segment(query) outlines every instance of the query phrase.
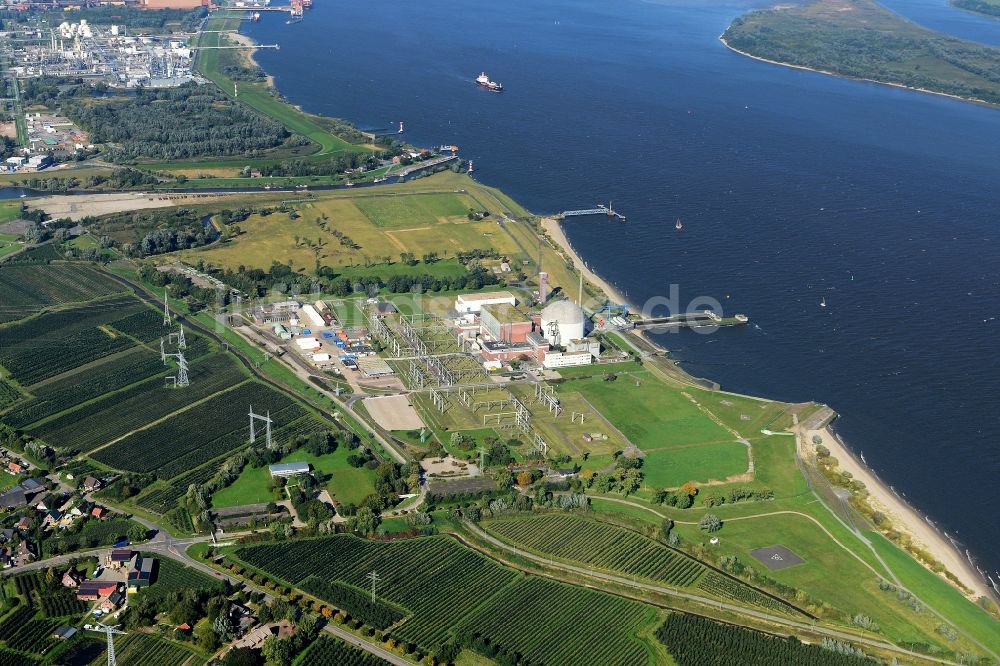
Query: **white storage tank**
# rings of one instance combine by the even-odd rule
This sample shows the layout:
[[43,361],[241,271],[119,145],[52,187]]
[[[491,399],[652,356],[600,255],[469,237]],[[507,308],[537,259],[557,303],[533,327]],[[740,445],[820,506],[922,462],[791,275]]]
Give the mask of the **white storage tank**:
[[571,340],[583,338],[585,334],[585,323],[586,319],[581,308],[570,300],[560,300],[551,303],[544,308],[541,313],[541,333],[550,344],[561,345]]

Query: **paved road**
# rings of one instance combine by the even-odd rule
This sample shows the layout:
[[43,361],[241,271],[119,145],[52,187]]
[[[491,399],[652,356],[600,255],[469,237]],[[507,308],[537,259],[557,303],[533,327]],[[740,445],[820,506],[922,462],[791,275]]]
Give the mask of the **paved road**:
[[375,645],[362,640],[353,634],[335,625],[328,624],[323,627],[325,631],[339,638],[349,644],[360,648],[388,662],[397,666],[413,666],[413,662],[409,661],[394,653],[378,645]]
[[763,620],[791,628],[806,630],[842,640],[858,643],[912,657],[944,664],[955,664],[955,662],[936,658],[904,649],[886,642],[858,636],[854,634],[766,613],[731,604],[696,594],[640,582],[633,579],[614,575],[582,567],[554,561],[515,548],[501,541],[468,521],[463,524],[474,534],[496,547],[542,565],[622,585],[634,587],[664,595],[680,598]]

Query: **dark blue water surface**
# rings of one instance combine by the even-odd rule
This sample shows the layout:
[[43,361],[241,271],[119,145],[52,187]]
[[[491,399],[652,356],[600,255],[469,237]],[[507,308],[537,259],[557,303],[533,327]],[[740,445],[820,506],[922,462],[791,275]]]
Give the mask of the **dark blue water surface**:
[[[553,0],[510,0],[500,3],[384,0],[379,3],[318,3],[302,23],[289,26],[272,14],[245,29],[261,43],[281,43],[281,51],[260,51],[257,57],[285,95],[308,111],[342,117],[369,128],[405,119],[408,140],[421,146],[455,142],[477,165],[477,177],[504,190],[536,213],[586,207],[610,198],[629,218],[624,226],[589,217],[566,224],[571,241],[589,263],[638,303],[679,283],[683,304],[702,294],[720,300],[728,313],[746,312],[753,325],[706,336],[688,332],[660,337],[692,373],[714,379],[726,388],[792,401],[821,400],[843,413],[837,428],[879,474],[970,548],[984,569],[1000,570],[1000,521],[982,519],[995,511],[1000,458],[1000,374],[998,366],[1000,255],[1000,111],[944,98],[760,63],[730,52],[716,39],[734,17],[754,7],[752,2]],[[921,21],[961,26],[962,36],[1000,44],[1000,23],[957,11],[936,0],[891,0],[893,9]],[[481,69],[506,86],[503,95],[487,93],[471,83]],[[683,232],[672,228],[677,217],[685,219]]]

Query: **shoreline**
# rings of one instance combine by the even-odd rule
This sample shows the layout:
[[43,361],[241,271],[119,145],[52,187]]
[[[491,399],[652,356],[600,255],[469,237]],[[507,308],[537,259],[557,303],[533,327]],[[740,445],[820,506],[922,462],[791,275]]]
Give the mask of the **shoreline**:
[[912,86],[904,84],[862,77],[855,77],[832,71],[765,58],[743,51],[732,46],[727,42],[724,33],[719,36],[719,41],[729,50],[740,55],[757,61],[789,68],[821,74],[847,80],[858,81],[897,88],[905,90],[929,94],[965,102],[997,108],[997,105],[984,100]]
[[[829,449],[832,457],[837,459],[839,469],[851,473],[853,478],[864,483],[869,495],[868,500],[872,507],[880,511],[890,518],[894,529],[909,535],[914,543],[926,550],[972,591],[973,600],[982,596],[996,600],[997,595],[964,554],[940,532],[934,527],[906,500],[900,496],[856,455],[829,424],[817,429],[798,429],[807,446],[811,446],[813,436],[820,436],[823,445]],[[930,571],[924,563],[911,554],[906,554]],[[935,574],[954,587],[954,583],[940,574]],[[958,590],[968,597],[966,592]]]
[[[935,529],[931,528],[908,502],[895,495],[875,473],[860,463],[847,445],[841,441],[829,425],[817,431],[800,431],[810,438],[815,432],[820,435],[843,469],[851,472],[858,479],[864,482],[875,505],[893,519],[896,528],[911,535],[914,541],[926,549],[978,596],[994,599],[1000,598],[960,551]],[[617,303],[632,306],[628,297],[589,267],[570,242],[558,219],[548,216],[538,216],[541,228],[556,247],[562,250],[585,279],[604,293],[607,298]],[[994,106],[985,101],[888,82],[844,76],[837,73],[771,60],[743,52],[729,45],[723,34],[718,38],[727,48],[737,54],[767,63],[848,79],[858,80],[952,98],[957,100]],[[265,72],[268,86],[280,95],[272,76]],[[655,348],[668,352],[664,347],[644,336],[644,340]],[[906,554],[930,571],[929,567],[912,555]],[[252,39],[237,31],[238,36],[253,43]],[[257,49],[251,49],[249,59],[256,64],[253,55]],[[678,366],[679,373],[689,374]],[[945,579],[949,584],[958,589],[953,582]]]
[[540,225],[556,246],[564,252],[571,261],[574,267],[583,275],[584,279],[600,289],[608,299],[618,304],[625,304],[631,306],[626,296],[619,290],[591,269],[573,247],[565,233],[560,222],[557,218],[548,216],[539,216]]

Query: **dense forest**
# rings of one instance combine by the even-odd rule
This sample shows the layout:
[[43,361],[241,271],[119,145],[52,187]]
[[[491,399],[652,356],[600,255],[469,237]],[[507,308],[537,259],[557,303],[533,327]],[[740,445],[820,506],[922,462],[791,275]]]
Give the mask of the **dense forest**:
[[28,81],[25,91],[26,101],[59,106],[64,113],[90,132],[94,144],[111,144],[106,153],[107,160],[123,162],[141,158],[164,159],[184,159],[207,156],[255,156],[266,150],[283,145],[303,145],[309,142],[301,137],[293,137],[283,125],[230,99],[214,86],[186,85],[171,89],[139,89],[133,97],[98,100],[86,96],[87,85],[66,85],[44,79]]
[[724,33],[723,39],[732,48],[751,55],[783,63],[807,67],[846,76],[902,85],[1000,104],[1000,49],[936,33],[909,22],[870,0],[819,0],[811,4],[779,9],[755,11],[736,19]]
[[824,642],[823,646],[804,644],[794,639],[783,639],[746,628],[716,622],[694,615],[671,613],[656,633],[656,637],[665,645],[679,666],[742,666],[753,663],[757,666],[785,666],[791,664],[799,666],[872,666],[876,663],[848,644],[832,641]]

